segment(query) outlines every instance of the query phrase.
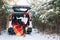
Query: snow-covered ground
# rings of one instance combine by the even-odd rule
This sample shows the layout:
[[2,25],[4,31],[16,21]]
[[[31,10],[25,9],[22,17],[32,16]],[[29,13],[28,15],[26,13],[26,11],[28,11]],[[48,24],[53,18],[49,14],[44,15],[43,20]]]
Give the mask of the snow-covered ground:
[[60,36],[55,35],[57,34],[49,35],[41,33],[38,33],[36,29],[33,29],[32,33],[31,34],[31,35],[26,34],[25,38],[24,36],[22,36],[10,35],[8,35],[7,30],[3,32],[2,31],[2,35],[0,35],[0,40],[60,40]]

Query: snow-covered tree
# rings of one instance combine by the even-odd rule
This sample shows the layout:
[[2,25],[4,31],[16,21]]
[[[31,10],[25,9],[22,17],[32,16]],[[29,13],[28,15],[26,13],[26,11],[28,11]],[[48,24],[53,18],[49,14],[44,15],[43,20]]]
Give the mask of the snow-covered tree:
[[[54,33],[59,32],[60,32],[60,31],[56,31],[60,29],[59,25],[60,27],[59,23],[60,23],[59,19],[60,21],[60,15],[59,17],[60,13],[60,0],[32,0],[32,4],[31,2],[32,6],[31,9],[32,7],[31,11],[33,19],[33,22],[34,26],[35,26],[39,28],[44,29],[44,31],[47,29],[51,31],[49,32],[56,32]],[[33,13],[34,13],[34,14],[33,15]],[[36,22],[36,20],[37,20],[37,21]],[[39,25],[40,26],[38,26],[38,25]],[[43,25],[45,26],[42,26]]]
[[7,19],[8,15],[7,17],[8,13],[7,15],[7,10],[4,5],[4,3],[5,5],[4,0],[0,0],[0,32],[6,29]]

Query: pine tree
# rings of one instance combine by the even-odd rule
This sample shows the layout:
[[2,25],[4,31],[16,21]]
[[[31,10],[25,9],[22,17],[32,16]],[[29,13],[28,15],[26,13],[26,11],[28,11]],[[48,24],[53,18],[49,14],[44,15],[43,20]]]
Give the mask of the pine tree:
[[6,29],[7,17],[6,8],[4,8],[4,4],[3,0],[0,0],[0,32]]

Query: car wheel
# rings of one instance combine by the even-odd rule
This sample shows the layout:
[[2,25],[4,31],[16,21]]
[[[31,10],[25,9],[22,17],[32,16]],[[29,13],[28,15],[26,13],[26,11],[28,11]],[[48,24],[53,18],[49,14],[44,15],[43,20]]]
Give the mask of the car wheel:
[[31,34],[32,30],[32,28],[28,28],[27,34]]
[[9,28],[8,29],[8,34],[10,35],[14,35],[15,33],[12,27],[11,27]]

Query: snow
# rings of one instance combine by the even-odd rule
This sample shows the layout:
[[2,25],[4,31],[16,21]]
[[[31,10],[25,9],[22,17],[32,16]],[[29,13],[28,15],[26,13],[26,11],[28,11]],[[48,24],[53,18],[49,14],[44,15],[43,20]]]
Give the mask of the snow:
[[2,31],[2,35],[0,35],[0,40],[60,40],[60,36],[55,35],[57,34],[48,35],[40,32],[39,34],[37,30],[38,29],[33,29],[32,33],[29,35],[27,33],[25,37],[23,36],[9,35],[8,34],[6,29],[3,33]]

